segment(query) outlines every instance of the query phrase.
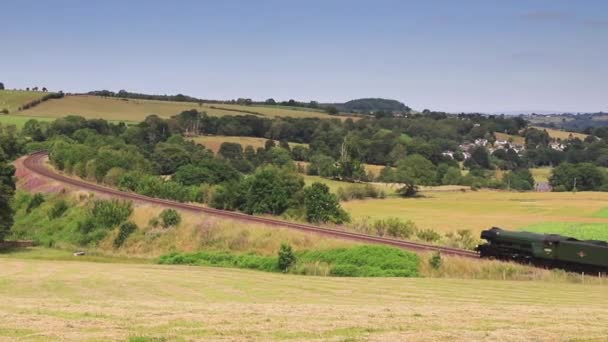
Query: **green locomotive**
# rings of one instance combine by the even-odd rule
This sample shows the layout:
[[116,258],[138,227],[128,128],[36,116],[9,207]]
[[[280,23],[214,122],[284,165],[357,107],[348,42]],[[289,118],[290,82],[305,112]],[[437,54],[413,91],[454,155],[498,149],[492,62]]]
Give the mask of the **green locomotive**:
[[565,269],[571,271],[592,273],[597,272],[608,272],[608,242],[593,240],[578,240],[574,238],[553,234],[539,234],[535,233],[507,231],[496,227],[481,232],[481,238],[488,242],[478,246],[477,250],[482,258],[491,258],[514,261],[552,268],[552,267]]

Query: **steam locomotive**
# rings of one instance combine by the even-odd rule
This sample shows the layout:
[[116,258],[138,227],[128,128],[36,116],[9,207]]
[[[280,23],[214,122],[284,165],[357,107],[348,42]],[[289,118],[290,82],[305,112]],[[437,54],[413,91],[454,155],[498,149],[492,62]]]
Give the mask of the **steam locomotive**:
[[570,237],[553,234],[541,234],[526,232],[517,232],[505,230],[496,227],[482,231],[481,238],[488,242],[478,246],[477,250],[482,258],[491,258],[503,260],[508,260],[550,268],[559,268],[569,271],[591,273],[608,273],[608,242],[595,240],[580,240]]

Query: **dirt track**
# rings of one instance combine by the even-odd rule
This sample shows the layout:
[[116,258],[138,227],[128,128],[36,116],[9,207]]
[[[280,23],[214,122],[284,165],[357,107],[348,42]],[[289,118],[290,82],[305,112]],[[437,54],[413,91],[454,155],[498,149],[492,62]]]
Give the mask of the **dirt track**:
[[[21,163],[17,163],[18,176],[23,175],[29,172],[69,186],[114,197],[148,203],[176,209],[203,213],[230,219],[282,227],[320,234],[333,237],[359,241],[369,243],[381,244],[394,246],[417,252],[424,251],[438,251],[444,254],[466,257],[478,257],[477,253],[470,251],[453,248],[437,246],[413,242],[380,237],[303,224],[262,217],[248,215],[236,212],[221,210],[167,200],[149,197],[133,193],[120,191],[115,189],[87,182],[61,175],[46,167],[44,163],[48,156],[46,152],[38,152],[25,157]],[[22,167],[26,170],[18,170]]]

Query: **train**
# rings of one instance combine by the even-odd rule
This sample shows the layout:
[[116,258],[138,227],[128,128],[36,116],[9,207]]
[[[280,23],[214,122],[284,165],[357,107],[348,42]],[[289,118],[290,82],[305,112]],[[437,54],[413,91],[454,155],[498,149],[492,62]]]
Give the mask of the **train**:
[[481,258],[488,258],[518,262],[546,268],[557,268],[572,272],[599,273],[608,273],[608,242],[596,240],[580,240],[570,237],[554,234],[542,234],[519,231],[509,231],[496,227],[481,232],[481,239],[488,241],[476,247]]

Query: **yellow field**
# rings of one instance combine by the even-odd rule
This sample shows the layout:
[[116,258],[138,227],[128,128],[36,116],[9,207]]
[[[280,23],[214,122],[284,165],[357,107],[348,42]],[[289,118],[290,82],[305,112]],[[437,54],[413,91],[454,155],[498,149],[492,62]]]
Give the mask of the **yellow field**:
[[587,136],[586,134],[571,132],[548,128],[540,127],[533,127],[540,130],[546,130],[550,137],[556,139],[561,139],[563,140],[568,139],[572,137],[574,138],[578,138],[582,140],[584,140]]
[[380,200],[363,200],[346,202],[341,205],[356,219],[368,217],[376,218],[389,217],[398,217],[412,220],[421,228],[430,228],[443,232],[453,232],[459,229],[469,229],[476,233],[493,225],[509,229],[515,229],[538,223],[549,222],[604,223],[608,230],[608,218],[593,217],[608,205],[608,193],[595,192],[561,193],[514,192],[482,190],[482,191],[422,193],[424,197],[411,199],[391,198]]
[[[201,136],[190,139],[203,145],[207,148],[211,150],[215,153],[218,152],[220,147],[223,142],[237,143],[241,144],[243,148],[251,146],[255,149],[265,146],[265,142],[269,139],[252,137],[230,136]],[[292,147],[299,145],[306,146],[306,144],[289,143],[290,147],[294,148]],[[274,141],[278,145],[279,141]]]
[[608,299],[605,286],[546,282],[431,279],[343,278],[309,277],[229,269],[199,267],[33,260],[0,257],[0,339],[7,341],[28,340],[42,341],[175,340],[270,341],[283,340],[306,341],[357,341],[361,340],[394,341],[413,340],[444,341],[499,340],[503,341],[595,339],[604,341],[608,336]]
[[503,133],[495,132],[494,134],[497,140],[512,141],[516,144],[520,145],[524,145],[525,141],[525,138],[520,136],[515,135],[511,135]]
[[195,109],[199,111],[203,111],[212,116],[237,115],[247,115],[246,111],[253,111],[269,117],[285,116],[298,117],[313,117],[332,118],[324,113],[301,110],[294,110],[266,107],[243,106],[227,104],[203,104],[183,102],[130,99],[107,98],[96,96],[83,95],[81,96],[67,96],[61,99],[53,99],[20,113],[27,116],[50,117],[56,118],[68,115],[80,115],[86,118],[101,118],[116,121],[143,121],[149,114],[156,114],[161,117],[168,118],[181,112],[187,110]]
[[4,90],[0,90],[0,111],[7,109],[11,114],[17,111],[19,107],[25,104],[41,98],[48,94],[48,93],[28,91],[22,91]]
[[533,177],[536,182],[548,182],[549,178],[551,175],[552,168],[550,167],[539,167],[537,168],[531,168],[530,171],[532,173]]

